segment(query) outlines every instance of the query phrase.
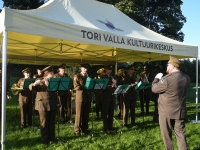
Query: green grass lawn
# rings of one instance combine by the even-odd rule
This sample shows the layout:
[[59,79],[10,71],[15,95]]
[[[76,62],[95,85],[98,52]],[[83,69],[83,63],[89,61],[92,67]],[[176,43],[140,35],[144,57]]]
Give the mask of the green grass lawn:
[[[114,124],[115,131],[110,135],[104,135],[102,128],[102,121],[92,121],[92,119],[95,115],[95,113],[90,113],[89,129],[93,132],[93,136],[84,135],[78,138],[74,136],[73,127],[72,129],[71,124],[59,125],[59,133],[58,130],[58,123],[56,126],[56,136],[60,138],[60,142],[56,144],[50,144],[49,148],[41,144],[41,139],[40,132],[37,127],[39,126],[39,116],[35,116],[34,119],[35,126],[27,128],[21,131],[20,128],[19,107],[18,104],[17,97],[13,97],[11,100],[7,100],[7,104],[6,111],[7,115],[6,124],[6,150],[18,150],[16,149],[24,150],[39,150],[43,149],[52,150],[105,150],[164,150],[164,146],[161,137],[160,133],[159,124],[152,121],[153,118],[154,104],[152,101],[150,104],[150,115],[144,117],[140,114],[139,99],[137,103],[136,114],[136,121],[137,125],[131,128],[121,128],[122,120],[116,117],[115,117]],[[188,144],[190,150],[199,150],[200,148],[199,135],[200,137],[200,123],[192,123],[191,120],[195,120],[196,118],[195,89],[190,89],[188,94],[187,101],[188,114],[186,126],[186,133]],[[175,136],[173,136],[175,150],[178,150],[177,146]],[[73,122],[75,116],[73,113],[72,118]],[[117,112],[115,110],[115,116]]]

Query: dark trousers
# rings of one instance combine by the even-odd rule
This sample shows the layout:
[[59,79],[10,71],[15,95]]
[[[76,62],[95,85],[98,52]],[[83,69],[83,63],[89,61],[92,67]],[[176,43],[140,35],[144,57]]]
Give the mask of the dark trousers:
[[135,125],[135,113],[136,101],[133,99],[124,99],[123,105],[124,103],[123,107],[124,105],[123,116],[123,124],[126,125],[128,124],[128,118],[129,112],[130,110],[131,120],[131,125]]
[[96,111],[96,115],[99,119],[99,114],[101,111],[101,118],[102,116],[102,102],[101,95],[101,91],[97,91],[95,94],[95,98],[96,106],[95,107]]
[[38,111],[39,113],[40,118],[41,130],[42,141],[45,142],[54,141],[55,139],[55,122],[56,114],[56,110],[53,110],[49,111]]
[[103,100],[102,103],[102,109],[103,115],[102,113],[103,121],[103,129],[104,131],[111,130],[112,130],[113,124],[114,108],[115,103],[114,99],[110,100],[107,100],[109,101]]
[[71,99],[68,98],[68,95],[63,95],[65,96],[58,96],[59,103],[60,105],[59,110],[60,118],[61,122],[65,122],[71,119]]
[[81,130],[84,131],[82,130],[87,130],[88,128],[89,114],[91,106],[91,102],[76,102],[76,113],[75,117],[74,132],[77,133],[81,131]]
[[144,101],[146,104],[146,112],[148,115],[149,111],[149,105],[151,97],[151,94],[148,88],[146,91],[146,89],[144,90],[140,90],[139,92],[140,98],[140,102],[141,112],[144,112]]
[[20,100],[19,99],[20,111],[21,121],[21,125],[22,127],[26,127],[27,123],[26,119],[27,120],[28,117],[28,125],[30,126],[32,123],[32,114],[33,110],[32,101]]
[[123,114],[123,94],[119,94],[118,97],[118,112],[117,113],[120,118]]

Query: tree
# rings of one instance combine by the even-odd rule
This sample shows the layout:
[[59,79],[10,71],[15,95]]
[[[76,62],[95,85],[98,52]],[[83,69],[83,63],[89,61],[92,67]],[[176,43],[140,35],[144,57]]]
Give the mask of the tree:
[[179,41],[183,41],[184,39],[184,34],[181,30],[183,26],[186,21],[186,19],[183,15],[181,10],[182,0],[131,0],[99,0],[99,1],[107,3],[114,5],[120,10],[128,16],[140,24],[158,33],[168,37]]
[[3,0],[4,4],[4,6],[14,9],[25,10],[31,9],[35,9],[37,8],[46,2],[48,0]]

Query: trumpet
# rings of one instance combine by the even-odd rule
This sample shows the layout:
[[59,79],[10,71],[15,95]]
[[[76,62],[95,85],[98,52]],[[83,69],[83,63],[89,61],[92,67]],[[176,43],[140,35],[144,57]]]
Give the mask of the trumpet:
[[15,95],[20,94],[18,93],[24,89],[22,88],[20,88],[15,82],[11,87],[11,91],[13,95]]

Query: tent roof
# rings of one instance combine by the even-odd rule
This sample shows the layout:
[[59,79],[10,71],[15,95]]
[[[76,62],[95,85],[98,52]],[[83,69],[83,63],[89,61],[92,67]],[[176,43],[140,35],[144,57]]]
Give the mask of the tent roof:
[[156,33],[140,25],[125,15],[112,5],[110,5],[93,0],[50,0],[39,8],[31,10],[17,10],[6,8],[3,9],[0,15],[0,32],[2,36],[4,30],[8,31],[7,48],[7,57],[8,63],[54,65],[62,63],[73,64],[85,63],[98,64],[121,62],[132,62],[158,60],[168,60],[170,55],[175,55],[179,58],[193,58],[198,56],[198,47],[173,40]]

